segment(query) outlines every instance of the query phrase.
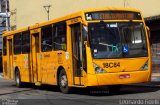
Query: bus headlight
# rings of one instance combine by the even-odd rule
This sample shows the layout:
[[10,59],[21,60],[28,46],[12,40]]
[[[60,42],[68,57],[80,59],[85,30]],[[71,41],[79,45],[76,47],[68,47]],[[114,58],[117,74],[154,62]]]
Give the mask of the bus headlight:
[[98,66],[99,65],[94,64],[94,68],[96,73],[106,73],[107,71]]
[[148,70],[148,60],[141,68],[140,70]]

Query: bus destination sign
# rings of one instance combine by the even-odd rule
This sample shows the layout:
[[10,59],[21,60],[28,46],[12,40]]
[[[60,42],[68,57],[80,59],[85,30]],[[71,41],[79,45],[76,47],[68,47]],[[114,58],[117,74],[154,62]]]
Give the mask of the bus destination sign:
[[107,11],[103,12],[94,12],[86,13],[85,16],[86,16],[86,20],[89,20],[87,21],[92,20],[141,20],[141,16],[140,13],[136,12],[131,12],[125,11],[121,12],[123,11],[113,11],[105,12]]

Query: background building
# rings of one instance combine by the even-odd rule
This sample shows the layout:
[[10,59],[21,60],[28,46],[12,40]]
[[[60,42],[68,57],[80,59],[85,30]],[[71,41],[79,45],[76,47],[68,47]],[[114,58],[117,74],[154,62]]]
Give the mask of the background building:
[[9,1],[7,0],[0,0],[0,73],[2,70],[2,32],[6,30],[7,29],[8,31],[9,26],[8,28],[9,24],[7,23],[9,23],[8,19],[9,15],[8,13],[9,9],[8,6],[9,8]]
[[2,48],[2,32],[6,30],[9,30],[9,26],[10,28],[9,23],[9,1],[7,0],[0,0],[0,51]]
[[2,31],[4,31],[6,27],[6,21],[5,16],[6,18],[5,9],[5,0],[0,0],[0,51],[2,48]]
[[10,4],[11,20],[11,28],[12,30],[17,29],[31,25],[32,25],[36,23],[47,21],[48,19],[47,13],[44,7],[50,5],[51,7],[49,8],[50,14],[50,19],[56,18],[71,13],[87,8],[107,7],[128,7],[140,9],[145,17],[147,17],[151,16],[158,15],[160,14],[160,5],[160,0],[10,0]]
[[160,72],[159,68],[160,70],[160,15],[155,15],[157,16],[153,16],[145,18],[146,22],[147,25],[149,26],[151,34],[150,36],[151,44],[152,52],[152,56],[153,66],[154,72]]
[[10,0],[10,11],[11,15],[10,20],[11,26],[11,30],[19,29],[23,27],[27,27],[34,24],[46,21],[48,20],[48,17],[47,10],[49,10],[49,19],[53,19],[62,16],[87,8],[107,7],[125,7],[136,8],[142,11],[143,14],[146,20],[147,25],[150,27],[151,33],[152,48],[153,62],[154,67],[156,67],[160,65],[160,17],[160,0]]

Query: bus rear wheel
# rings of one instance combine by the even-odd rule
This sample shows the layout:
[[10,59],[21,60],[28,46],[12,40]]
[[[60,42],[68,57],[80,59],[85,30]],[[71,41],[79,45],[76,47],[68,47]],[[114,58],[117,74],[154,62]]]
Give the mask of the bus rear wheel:
[[58,82],[61,92],[67,94],[69,93],[71,89],[68,85],[68,80],[65,70],[64,69],[60,71],[59,78],[59,82],[58,80],[59,84]]
[[15,78],[16,86],[18,87],[22,87],[22,81],[21,83],[20,73],[18,69],[15,74]]

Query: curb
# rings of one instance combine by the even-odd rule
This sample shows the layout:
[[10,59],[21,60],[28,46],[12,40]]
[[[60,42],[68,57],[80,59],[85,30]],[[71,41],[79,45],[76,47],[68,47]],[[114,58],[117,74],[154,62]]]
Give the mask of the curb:
[[160,81],[156,81],[156,83],[155,81],[148,83],[146,83],[134,84],[130,84],[126,86],[132,86],[143,87],[156,88],[160,88]]

